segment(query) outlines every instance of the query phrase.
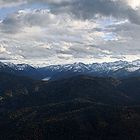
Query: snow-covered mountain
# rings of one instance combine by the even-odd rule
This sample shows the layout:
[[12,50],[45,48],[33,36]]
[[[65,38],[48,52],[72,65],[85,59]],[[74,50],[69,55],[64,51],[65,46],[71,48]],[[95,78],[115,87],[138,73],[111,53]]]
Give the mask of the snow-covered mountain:
[[140,60],[138,60],[131,62],[124,61],[120,61],[105,63],[107,62],[103,63],[95,63],[91,64],[77,63],[72,64],[60,65],[54,65],[41,68],[42,69],[48,69],[54,71],[66,71],[81,72],[89,71],[90,72],[107,72],[114,71],[114,72],[118,70],[123,69],[129,72],[133,72],[139,70],[140,68]]
[[54,65],[43,67],[38,67],[38,68],[30,66],[31,65],[25,64],[16,64],[18,65],[11,63],[0,63],[0,71],[13,73],[15,74],[27,76],[37,79],[43,79],[47,77],[50,77],[54,79],[68,77],[66,76],[71,76],[81,74],[97,76],[106,76],[119,77],[132,76],[136,76],[140,75],[140,60],[136,60],[132,62],[123,61],[119,61],[106,63],[107,62],[101,63],[97,63],[89,64],[79,63],[60,65]]
[[16,64],[18,65],[11,63],[5,63],[5,65],[13,69],[19,71],[17,70],[22,71],[31,69],[35,69],[35,68],[27,64]]

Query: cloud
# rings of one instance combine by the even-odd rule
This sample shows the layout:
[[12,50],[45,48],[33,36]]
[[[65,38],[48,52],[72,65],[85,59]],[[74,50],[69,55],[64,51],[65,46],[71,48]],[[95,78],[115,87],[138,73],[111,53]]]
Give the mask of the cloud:
[[[10,15],[3,20],[0,24],[0,33],[3,37],[0,39],[0,43],[5,45],[8,51],[12,53],[8,54],[13,57],[10,58],[15,59],[29,59],[38,58],[42,59],[43,58],[47,58],[51,57],[55,55],[60,59],[67,59],[67,60],[72,58],[83,58],[88,56],[89,55],[93,55],[92,51],[96,50],[97,49],[88,48],[90,43],[96,42],[96,38],[100,38],[100,33],[97,31],[93,33],[92,34],[90,30],[96,30],[96,29],[99,25],[93,20],[89,21],[89,20],[85,21],[76,19],[74,19],[67,14],[55,15],[50,12],[47,10],[21,10],[16,13]],[[18,57],[14,57],[15,53]]]
[[0,49],[0,53],[2,53],[6,52],[6,48],[4,48],[1,44]]
[[56,4],[52,3],[53,6],[54,4],[54,8],[51,10],[56,13],[61,12],[68,12],[74,14],[77,18],[90,19],[91,19],[98,15],[105,16],[110,16],[121,19],[128,19],[132,22],[136,24],[140,24],[140,15],[138,11],[132,8],[128,2],[120,0],[114,0],[116,1],[110,0],[71,0],[71,3],[70,1],[64,4],[64,1],[59,2],[61,3]]
[[[81,61],[89,63],[95,61],[101,62],[102,61],[109,61],[120,59],[132,59],[138,58],[132,56],[139,56],[140,51],[139,46],[140,25],[139,10],[138,5],[125,0],[81,0],[41,0],[37,2],[49,5],[47,9],[36,8],[25,9],[19,10],[6,16],[0,23],[0,45],[0,58],[10,59],[17,62],[22,61],[29,62],[34,61],[38,62],[40,60],[49,64],[60,63],[67,63]],[[30,0],[26,1],[0,1],[4,6],[8,5],[12,2],[15,4],[24,2],[28,5],[36,2],[34,1]]]
[[127,4],[133,8],[134,9],[136,9],[140,7],[140,1],[138,0],[126,0]]
[[1,7],[3,5],[10,5],[13,3],[17,4],[28,3],[38,3],[50,5],[49,6],[52,12],[57,13],[67,13],[75,15],[77,18],[90,19],[91,19],[98,15],[107,16],[112,16],[116,18],[121,18],[128,19],[132,22],[136,24],[140,24],[140,16],[139,9],[135,9],[140,6],[140,2],[139,2],[135,0],[38,0],[22,0],[24,1],[18,0],[0,0]]
[[0,0],[0,8],[11,7],[13,7],[21,5],[26,3],[28,1],[23,1],[25,0],[21,1],[23,0]]
[[1,29],[3,32],[7,32],[12,33],[23,30],[25,26],[26,27],[38,26],[43,27],[48,26],[50,24],[57,24],[57,21],[55,19],[55,15],[51,14],[48,10],[34,10],[32,11],[28,9],[26,10],[21,10],[16,13],[11,14],[4,19],[0,24]]

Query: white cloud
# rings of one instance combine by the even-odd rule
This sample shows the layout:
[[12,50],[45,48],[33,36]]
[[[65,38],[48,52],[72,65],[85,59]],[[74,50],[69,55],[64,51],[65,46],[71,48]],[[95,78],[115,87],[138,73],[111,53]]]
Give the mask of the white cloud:
[[1,44],[0,47],[0,53],[2,53],[6,52],[6,48],[4,48]]
[[140,7],[140,1],[138,0],[126,0],[126,1],[130,7],[131,6],[133,9],[136,9]]

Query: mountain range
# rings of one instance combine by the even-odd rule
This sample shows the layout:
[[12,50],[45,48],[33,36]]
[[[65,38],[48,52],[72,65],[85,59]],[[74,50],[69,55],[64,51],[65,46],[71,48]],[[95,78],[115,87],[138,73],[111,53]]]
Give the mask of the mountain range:
[[32,78],[41,80],[42,79],[46,80],[50,79],[53,80],[60,79],[83,74],[86,75],[102,77],[112,77],[119,78],[132,77],[136,77],[140,75],[140,60],[136,60],[132,62],[123,61],[119,61],[106,63],[97,63],[89,64],[79,63],[60,65],[52,65],[44,67],[37,67],[31,66],[27,64],[20,64],[4,63],[0,63],[0,71],[2,72],[6,72],[21,76],[27,76]]
[[27,64],[0,63],[0,139],[5,140],[72,140],[126,140],[131,139],[139,140],[140,138],[140,95],[140,59],[132,62],[121,61],[97,64],[99,63],[88,64],[78,63],[62,65],[55,65],[43,67],[34,67]]

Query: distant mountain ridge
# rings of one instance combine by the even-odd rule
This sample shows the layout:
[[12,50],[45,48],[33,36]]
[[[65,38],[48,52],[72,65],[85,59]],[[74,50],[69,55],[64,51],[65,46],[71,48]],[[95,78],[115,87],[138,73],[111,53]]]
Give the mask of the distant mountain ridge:
[[136,60],[132,62],[123,61],[109,62],[88,64],[80,63],[69,64],[59,65],[52,65],[44,67],[34,67],[27,64],[16,64],[18,65],[11,63],[4,63],[0,62],[0,72],[6,72],[18,75],[24,76],[28,76],[35,79],[43,79],[48,77],[52,79],[56,79],[65,78],[73,76],[82,74],[86,75],[104,77],[117,77],[121,78],[128,77],[132,77],[139,76],[140,74],[140,60]]

